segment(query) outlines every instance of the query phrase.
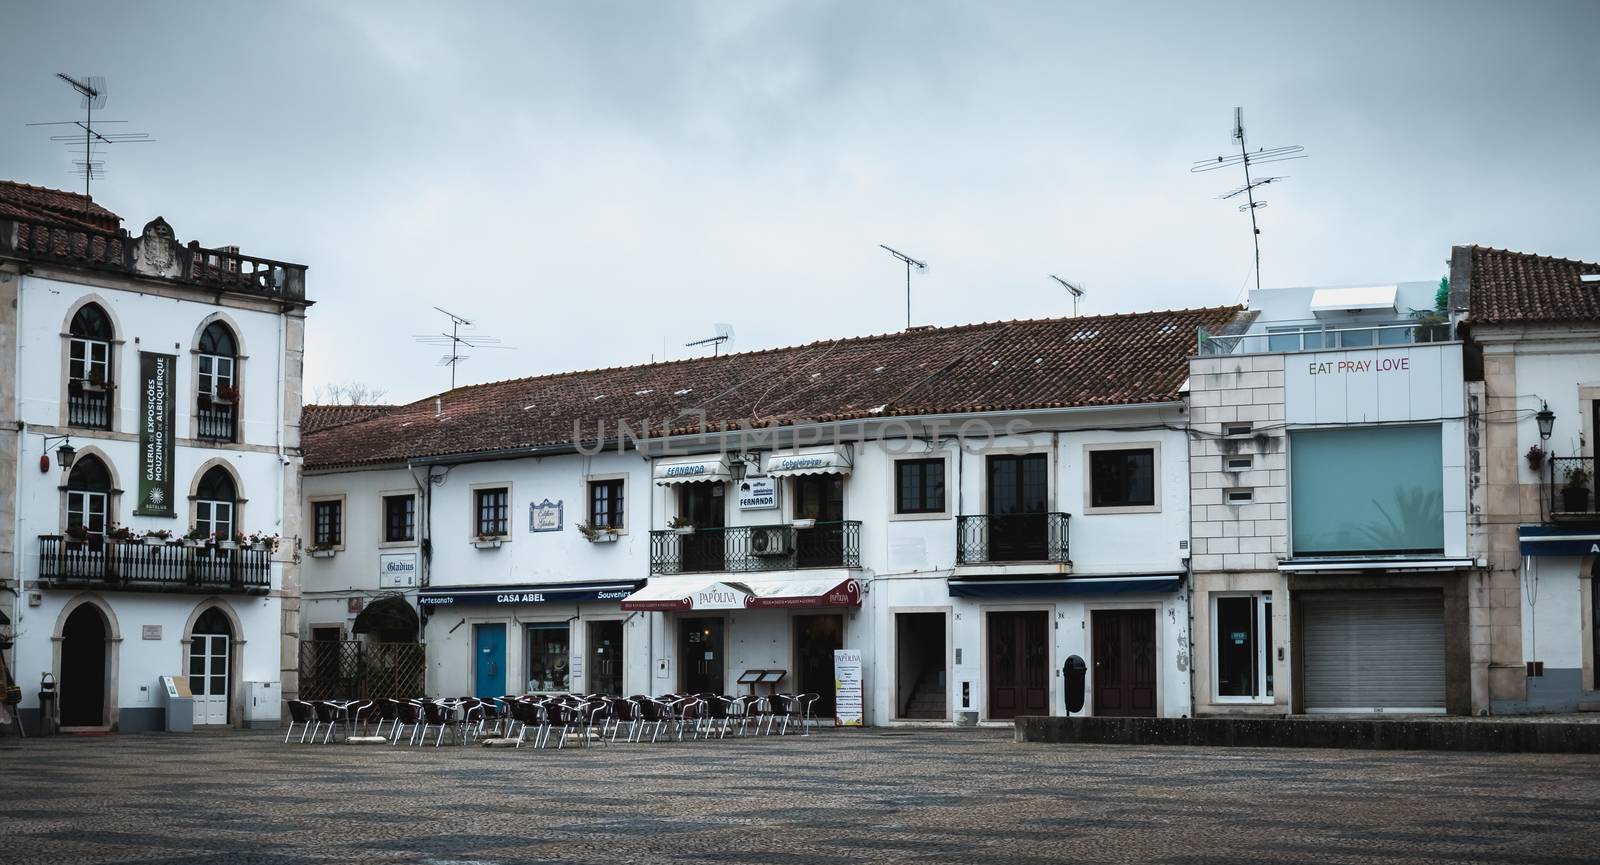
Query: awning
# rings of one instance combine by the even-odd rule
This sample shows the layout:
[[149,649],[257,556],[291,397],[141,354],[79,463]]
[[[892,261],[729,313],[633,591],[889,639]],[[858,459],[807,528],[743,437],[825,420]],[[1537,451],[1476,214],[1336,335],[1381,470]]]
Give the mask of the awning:
[[415,636],[418,626],[418,613],[403,595],[390,595],[376,599],[366,605],[356,617],[351,628],[352,632],[358,634],[374,633],[381,634],[392,632],[408,632]]
[[1335,288],[1320,288],[1313,292],[1310,307],[1312,314],[1334,312],[1350,312],[1374,310],[1395,311],[1398,288],[1397,284],[1383,286]]
[[719,455],[666,459],[657,460],[654,465],[654,480],[656,484],[665,485],[694,482],[720,482],[731,481],[733,477],[724,456]]
[[1524,525],[1519,528],[1520,551],[1523,556],[1581,556],[1600,554],[1600,533],[1591,528],[1583,529],[1538,525]]
[[1056,574],[1033,576],[1012,576],[985,578],[952,578],[948,580],[949,594],[954,597],[998,598],[1135,593],[1148,594],[1168,593],[1178,590],[1182,580],[1182,573],[1152,573],[1119,575],[1078,575],[1067,577]]
[[418,601],[421,608],[435,609],[448,606],[546,604],[594,601],[619,601],[630,596],[640,585],[635,581],[603,583],[549,583],[513,586],[479,586],[425,590],[420,593]]
[[1437,557],[1433,558],[1368,558],[1287,560],[1280,563],[1278,570],[1282,573],[1341,573],[1379,571],[1400,572],[1420,572],[1453,571],[1476,567],[1478,563],[1472,558]]
[[848,449],[842,446],[805,448],[775,453],[767,458],[764,471],[770,476],[778,477],[814,474],[851,474],[852,462]]
[[737,581],[712,581],[671,577],[651,579],[646,586],[621,603],[622,609],[633,611],[684,611],[779,608],[857,607],[861,601],[861,585],[856,579],[829,578],[769,580],[748,578]]

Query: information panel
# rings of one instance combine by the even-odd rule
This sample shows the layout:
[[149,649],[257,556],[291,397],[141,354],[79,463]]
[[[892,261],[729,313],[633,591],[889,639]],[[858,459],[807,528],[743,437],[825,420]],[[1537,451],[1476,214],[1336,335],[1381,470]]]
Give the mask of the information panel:
[[860,650],[842,649],[834,651],[835,689],[835,727],[860,727],[864,724],[863,701],[862,659]]

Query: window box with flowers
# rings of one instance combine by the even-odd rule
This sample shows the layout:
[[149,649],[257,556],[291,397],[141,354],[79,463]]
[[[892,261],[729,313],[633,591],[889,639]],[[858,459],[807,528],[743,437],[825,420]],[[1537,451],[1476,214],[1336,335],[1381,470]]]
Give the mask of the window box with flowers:
[[195,527],[185,534],[183,538],[184,546],[191,548],[199,548],[209,546],[213,543],[215,539],[213,535],[205,529],[200,527]]
[[276,552],[281,539],[278,534],[271,534],[264,532],[255,532],[249,536],[247,542],[250,547],[259,551]]
[[587,540],[592,543],[612,543],[617,541],[619,537],[618,529],[603,526],[597,528],[581,521],[576,524],[577,531]]
[[482,550],[485,549],[498,549],[502,544],[502,537],[491,535],[478,535],[473,542],[475,548]]
[[672,533],[680,535],[694,534],[695,528],[692,523],[686,518],[682,516],[675,516],[668,522],[667,527]]
[[313,558],[332,558],[338,553],[335,544],[331,542],[315,543],[306,548]]
[[146,531],[142,537],[142,542],[147,546],[157,547],[168,545],[173,539],[173,533],[167,529],[158,529]]
[[108,541],[119,543],[133,543],[136,536],[133,531],[127,527],[113,524],[105,531],[105,536]]

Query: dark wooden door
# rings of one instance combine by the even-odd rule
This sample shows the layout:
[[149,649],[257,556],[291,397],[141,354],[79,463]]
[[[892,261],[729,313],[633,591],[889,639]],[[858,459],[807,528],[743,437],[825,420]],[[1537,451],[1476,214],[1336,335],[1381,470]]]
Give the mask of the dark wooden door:
[[719,618],[687,619],[682,622],[681,663],[683,690],[688,693],[711,693],[720,694],[725,690],[723,648],[723,620]]
[[1093,612],[1093,670],[1094,714],[1102,716],[1156,717],[1156,679],[1155,612],[1146,610],[1118,610]]
[[992,719],[1008,719],[1023,715],[1049,715],[1048,691],[1049,679],[1049,613],[1042,611],[990,612],[987,619],[988,679],[988,716]]
[[988,525],[989,561],[1036,561],[1045,559],[1048,542],[1048,462],[1045,454],[989,456],[987,464]]
[[816,717],[830,719],[834,717],[836,706],[834,663],[834,651],[843,648],[843,616],[836,614],[795,616],[794,620],[796,671],[795,683],[799,692],[817,693],[819,698],[813,708]]
[[795,518],[816,520],[816,524],[813,528],[795,530],[796,561],[799,567],[837,567],[843,563],[843,478],[839,474],[797,476],[794,480],[795,499],[794,514]]
[[691,572],[722,571],[725,566],[725,488],[722,482],[696,482],[679,484],[679,515],[688,521],[697,531],[681,537],[684,570]]

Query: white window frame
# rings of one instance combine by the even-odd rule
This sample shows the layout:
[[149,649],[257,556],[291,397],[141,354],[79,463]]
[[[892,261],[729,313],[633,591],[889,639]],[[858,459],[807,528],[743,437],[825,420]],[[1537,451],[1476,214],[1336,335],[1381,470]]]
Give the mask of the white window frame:
[[[632,521],[629,506],[629,476],[625,473],[613,473],[609,474],[585,475],[583,487],[584,492],[582,508],[582,520],[592,525],[592,506],[593,484],[620,481],[622,485],[621,494],[623,507],[621,517],[624,525],[613,529],[619,536],[627,534]],[[606,527],[592,526],[597,529]]]
[[236,502],[204,499],[195,499],[193,503],[195,529],[206,525],[208,533],[218,540],[234,540],[233,536],[236,529]]
[[[71,527],[73,514],[78,515],[80,525],[93,534],[103,534],[109,525],[109,493],[88,490],[78,490],[68,489],[67,494],[67,526]],[[97,515],[100,519],[100,531],[92,530],[90,517]]]
[[[1131,441],[1127,442],[1111,442],[1087,443],[1083,445],[1082,469],[1083,483],[1083,513],[1087,515],[1158,513],[1162,511],[1163,497],[1161,441]],[[1100,451],[1150,450],[1152,454],[1152,505],[1093,507],[1093,471],[1091,454]]]
[[[69,379],[87,383],[97,380],[109,380],[111,345],[108,341],[79,337],[69,337],[69,360],[68,373]],[[81,364],[82,368],[81,375],[73,376],[73,368]],[[97,349],[100,354],[99,359],[92,356]]]
[[222,386],[231,386],[235,383],[237,362],[235,357],[207,354],[196,355],[198,383],[198,393],[216,399],[220,398],[219,393]]
[[[1267,693],[1267,682],[1272,670],[1275,648],[1266,641],[1264,627],[1272,613],[1273,597],[1270,592],[1226,592],[1210,594],[1209,599],[1210,643],[1209,647],[1211,700],[1217,704],[1231,704],[1270,705],[1275,702],[1275,695]],[[1254,602],[1253,608],[1258,632],[1256,636],[1258,664],[1255,696],[1224,696],[1220,694],[1218,651],[1218,641],[1221,636],[1218,626],[1218,600],[1234,598],[1251,598]]]

